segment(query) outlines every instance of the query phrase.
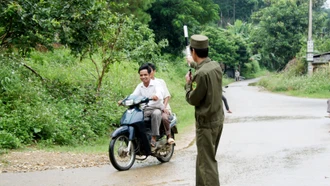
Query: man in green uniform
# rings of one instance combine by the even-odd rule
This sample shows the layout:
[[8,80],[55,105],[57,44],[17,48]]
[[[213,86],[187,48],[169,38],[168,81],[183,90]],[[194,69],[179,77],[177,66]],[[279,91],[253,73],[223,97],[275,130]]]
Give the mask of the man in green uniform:
[[218,171],[218,167],[216,158],[216,154],[223,127],[224,115],[222,104],[222,69],[218,63],[211,60],[208,56],[208,37],[201,35],[192,35],[190,39],[190,47],[192,58],[197,64],[195,73],[192,78],[190,71],[185,75],[186,81],[185,89],[186,91],[186,98],[187,102],[195,107],[196,131],[197,158],[196,161],[196,186],[220,186]]

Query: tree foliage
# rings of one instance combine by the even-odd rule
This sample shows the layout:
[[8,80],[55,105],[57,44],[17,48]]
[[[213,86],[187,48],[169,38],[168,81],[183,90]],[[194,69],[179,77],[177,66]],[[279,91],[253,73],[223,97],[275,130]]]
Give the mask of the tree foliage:
[[[159,45],[154,42],[154,34],[146,25],[141,23],[138,19],[133,17],[130,13],[136,13],[138,18],[142,10],[148,8],[152,1],[124,1],[119,4],[115,1],[99,0],[73,0],[63,1],[59,0],[49,1],[22,1],[15,2],[2,2],[4,13],[0,15],[1,24],[0,26],[1,42],[1,46],[11,48],[17,48],[26,53],[38,45],[42,45],[43,47],[50,48],[55,41],[69,47],[74,54],[83,57],[88,57],[95,65],[97,81],[97,92],[100,91],[102,80],[108,69],[109,64],[128,58],[135,60],[146,61],[155,60],[159,54],[161,48],[167,45],[166,41],[160,40]],[[94,54],[101,52],[101,64],[96,63]],[[128,6],[135,11],[125,12],[125,3],[131,3],[136,6]],[[121,13],[115,12],[113,10],[123,11]],[[141,9],[136,8],[141,6]]]
[[296,56],[296,54],[301,48],[304,36],[308,27],[308,9],[306,4],[297,5],[295,2],[289,1],[278,1],[269,7],[265,8],[254,14],[253,19],[258,24],[255,30],[252,31],[250,40],[254,42],[254,48],[258,50],[253,53],[260,53],[262,57],[262,65],[270,69],[279,70],[283,68],[287,62]]
[[207,27],[202,33],[209,37],[210,42],[210,46],[209,55],[213,60],[220,62],[224,64],[228,67],[237,68],[240,66],[244,66],[245,63],[248,63],[249,59],[249,47],[247,43],[246,44],[246,39],[239,34],[231,31],[220,28],[211,27]]
[[[110,9],[116,5],[114,2],[108,3],[107,1],[97,0],[93,1],[89,0],[84,0],[77,3],[66,2],[68,8],[57,14],[62,15],[65,11],[67,15],[75,15],[72,17],[67,17],[64,19],[58,21],[61,28],[59,34],[61,43],[67,44],[74,52],[83,56],[87,54],[89,59],[92,61],[95,66],[97,77],[97,92],[99,92],[101,88],[103,78],[107,71],[110,64],[129,58],[135,61],[140,60],[145,61],[149,61],[156,57],[160,52],[160,48],[167,45],[166,41],[161,41],[159,45],[154,42],[154,35],[150,29],[145,24],[141,24],[138,20],[129,15],[114,13]],[[100,52],[101,65],[96,62],[94,54]]]
[[201,33],[209,37],[210,46],[209,51],[209,55],[212,59],[213,60],[232,66],[237,66],[238,64],[238,60],[239,56],[236,51],[237,51],[239,46],[235,45],[234,35],[233,35],[225,30],[220,28],[210,27],[208,27]]
[[245,22],[249,21],[252,13],[257,11],[264,6],[264,4],[263,0],[214,0],[215,3],[219,5],[220,9],[219,14],[221,19],[219,23],[220,26],[221,24],[221,27],[226,27],[228,23],[229,24],[234,24],[236,20],[242,20]]
[[[302,48],[306,48],[308,24],[308,18],[309,2],[300,0],[285,1],[285,0],[278,1],[269,0],[264,2],[269,6],[253,14],[252,18],[256,25],[255,29],[250,34],[250,40],[253,44],[254,54],[261,53],[261,64],[269,69],[276,70],[280,70],[284,68],[287,63],[297,55]],[[313,31],[314,35],[322,30],[325,20],[325,14],[321,11],[320,7],[324,4],[324,0],[313,1],[314,8],[317,10],[313,12]]]
[[123,14],[130,15],[134,15],[136,19],[143,23],[148,23],[151,19],[150,15],[146,12],[150,7],[151,9],[151,4],[156,0],[111,0],[112,4],[111,11],[113,12],[117,12]]
[[187,0],[183,1],[171,0],[158,0],[152,4],[152,8],[149,9],[148,12],[151,16],[152,20],[149,24],[149,27],[154,30],[156,37],[156,41],[159,41],[163,39],[167,39],[169,43],[169,47],[163,51],[175,54],[180,54],[184,48],[185,44],[184,42],[183,27],[185,25],[187,25],[189,30],[189,34],[192,35],[198,26],[217,21],[219,20],[218,11],[218,5],[214,4],[212,0]]
[[28,54],[31,50],[31,48],[35,48],[37,46],[43,46],[47,48],[52,48],[51,46],[54,36],[54,32],[51,21],[51,16],[55,10],[52,7],[52,2],[48,1],[30,0],[31,1],[21,0],[14,1],[8,0],[4,0],[0,2],[0,46],[3,50],[7,50],[11,51],[14,49],[18,49],[21,54],[24,55]]

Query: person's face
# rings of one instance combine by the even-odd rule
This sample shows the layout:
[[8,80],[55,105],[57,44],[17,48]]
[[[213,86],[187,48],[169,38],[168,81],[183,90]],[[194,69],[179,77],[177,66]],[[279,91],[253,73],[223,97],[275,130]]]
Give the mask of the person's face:
[[149,74],[147,69],[143,69],[145,70],[141,70],[140,73],[140,80],[146,85],[148,85],[150,81],[150,74]]

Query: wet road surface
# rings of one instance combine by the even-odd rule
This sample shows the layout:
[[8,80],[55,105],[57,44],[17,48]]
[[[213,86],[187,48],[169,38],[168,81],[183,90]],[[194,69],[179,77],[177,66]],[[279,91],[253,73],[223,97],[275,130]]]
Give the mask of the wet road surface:
[[[225,94],[228,101],[232,114],[226,114],[226,120],[217,156],[221,186],[330,186],[330,119],[324,117],[326,113],[326,99],[315,99],[299,98],[270,93],[248,85],[249,81],[231,83]],[[156,158],[150,157],[144,161],[137,161],[129,171],[119,172],[109,165],[98,167],[61,170],[54,170],[26,173],[0,173],[0,185],[22,186],[20,185],[31,186],[46,185],[50,186],[71,185],[87,186],[92,185],[102,186],[123,185],[135,186],[168,185],[188,186],[195,185],[195,167],[196,147],[194,141],[194,127],[179,136],[175,153],[169,163],[160,164]]]

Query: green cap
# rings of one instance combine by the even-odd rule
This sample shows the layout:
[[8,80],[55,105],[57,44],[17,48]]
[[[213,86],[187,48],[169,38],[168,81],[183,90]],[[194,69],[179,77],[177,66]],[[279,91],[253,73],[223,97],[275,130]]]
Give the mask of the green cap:
[[208,48],[208,37],[207,37],[203,35],[192,35],[190,39],[190,46],[193,48],[199,49],[203,49]]

